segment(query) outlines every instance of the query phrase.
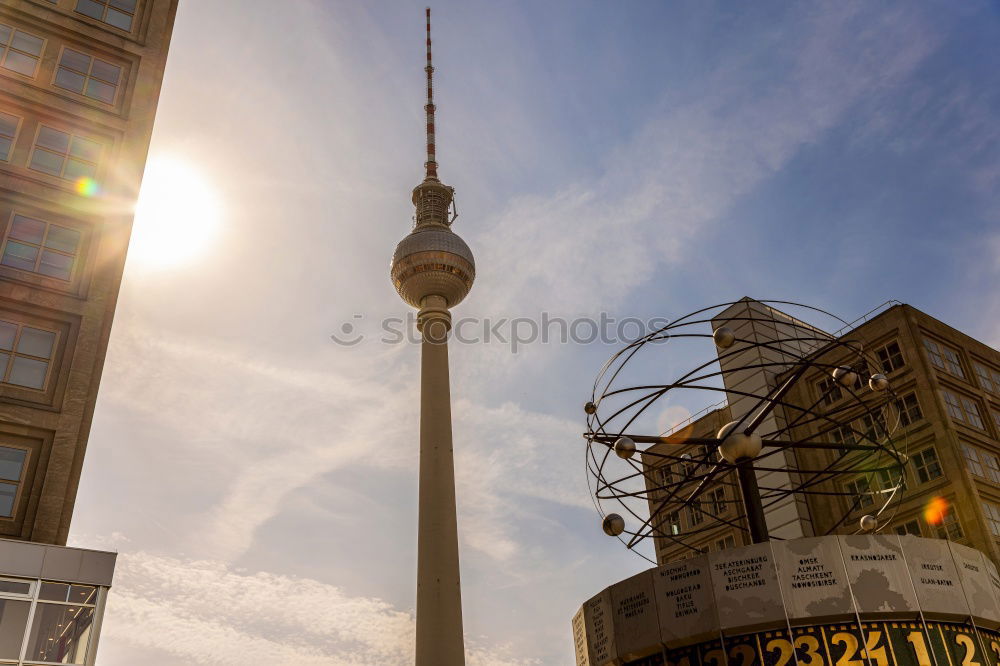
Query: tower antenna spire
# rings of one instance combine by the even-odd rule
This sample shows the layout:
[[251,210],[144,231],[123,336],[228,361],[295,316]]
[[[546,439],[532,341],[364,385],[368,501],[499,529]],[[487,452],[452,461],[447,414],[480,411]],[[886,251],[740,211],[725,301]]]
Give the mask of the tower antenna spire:
[[437,169],[435,139],[435,106],[433,100],[433,73],[434,69],[432,63],[430,9],[429,5],[426,9],[426,64],[425,68],[427,83],[427,99],[425,107],[426,119],[427,159],[425,163],[425,179],[438,180]]

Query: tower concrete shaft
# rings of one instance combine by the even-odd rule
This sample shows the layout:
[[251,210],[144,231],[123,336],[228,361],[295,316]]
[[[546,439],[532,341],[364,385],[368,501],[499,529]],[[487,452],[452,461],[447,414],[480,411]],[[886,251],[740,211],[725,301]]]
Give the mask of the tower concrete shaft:
[[427,157],[424,180],[413,189],[412,199],[415,209],[415,227],[396,247],[390,269],[391,280],[402,299],[418,310],[417,327],[421,334],[421,409],[420,414],[416,653],[416,666],[463,666],[465,662],[461,598],[447,339],[452,324],[449,309],[461,302],[471,289],[475,276],[475,263],[471,250],[452,229],[454,190],[438,180],[435,142],[430,27],[430,13],[427,9],[427,100],[426,107]]
[[418,325],[422,333],[421,356],[421,386],[417,587],[416,666],[459,665],[465,664],[459,561],[447,338],[450,327],[450,316],[443,298],[432,295],[418,314]]

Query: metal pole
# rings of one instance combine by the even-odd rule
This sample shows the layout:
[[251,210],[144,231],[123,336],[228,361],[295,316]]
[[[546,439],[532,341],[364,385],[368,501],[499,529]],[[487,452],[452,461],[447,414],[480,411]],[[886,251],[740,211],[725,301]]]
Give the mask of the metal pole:
[[740,458],[736,463],[739,482],[744,506],[749,530],[753,543],[768,542],[769,538],[764,512],[752,458]]

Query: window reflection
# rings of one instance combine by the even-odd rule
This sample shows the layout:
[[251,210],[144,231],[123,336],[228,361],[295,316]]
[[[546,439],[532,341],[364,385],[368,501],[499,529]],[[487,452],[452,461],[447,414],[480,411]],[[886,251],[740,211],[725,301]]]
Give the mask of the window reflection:
[[84,606],[46,603],[39,602],[36,608],[27,647],[26,657],[32,660],[69,664],[84,664],[94,615],[94,608]]
[[[3,446],[0,446],[0,480],[13,481],[20,481],[24,464],[27,454],[27,450]],[[0,591],[3,591],[1,586]]]
[[81,177],[93,177],[97,171],[97,165],[102,149],[101,144],[95,141],[43,126],[39,130],[29,165],[32,169],[69,180],[76,180]]
[[3,246],[0,264],[21,270],[38,273],[68,281],[71,277],[74,260],[80,244],[81,235],[79,231],[18,214],[15,214]]
[[5,599],[0,599],[0,658],[16,660],[19,656],[22,641],[30,607],[30,601],[17,601]]
[[136,0],[77,0],[76,11],[80,13],[126,31],[130,31],[136,10]]

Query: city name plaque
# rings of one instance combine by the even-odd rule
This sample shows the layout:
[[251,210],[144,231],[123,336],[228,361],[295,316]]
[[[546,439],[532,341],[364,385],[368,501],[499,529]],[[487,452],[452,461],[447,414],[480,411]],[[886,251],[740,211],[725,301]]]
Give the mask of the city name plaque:
[[853,612],[853,603],[846,570],[840,548],[834,540],[822,537],[772,542],[785,613],[791,622],[817,622],[843,617]]
[[719,634],[718,618],[707,556],[701,555],[653,569],[654,593],[662,641],[678,646],[699,642]]

